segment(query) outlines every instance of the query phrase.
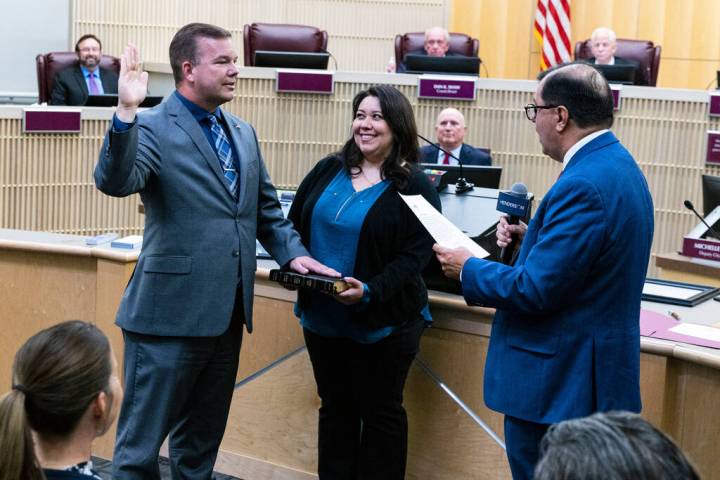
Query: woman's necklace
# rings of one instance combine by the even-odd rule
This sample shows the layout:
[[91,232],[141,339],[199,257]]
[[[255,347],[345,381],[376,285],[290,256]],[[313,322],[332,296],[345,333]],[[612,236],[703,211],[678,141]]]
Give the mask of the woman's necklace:
[[374,180],[372,180],[366,175],[364,170],[361,170],[360,173],[361,175],[367,183],[371,186],[373,186],[381,182],[381,179],[378,170],[378,178]]

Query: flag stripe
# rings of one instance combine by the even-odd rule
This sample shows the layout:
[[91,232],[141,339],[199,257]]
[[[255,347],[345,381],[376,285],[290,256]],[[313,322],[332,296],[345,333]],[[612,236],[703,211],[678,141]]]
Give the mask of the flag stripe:
[[570,0],[538,0],[533,30],[541,48],[541,55],[540,62],[542,70],[571,60],[571,46]]

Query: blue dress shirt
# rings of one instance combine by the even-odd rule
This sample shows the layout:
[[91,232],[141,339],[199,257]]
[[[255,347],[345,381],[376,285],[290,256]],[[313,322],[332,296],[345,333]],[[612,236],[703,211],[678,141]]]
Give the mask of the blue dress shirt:
[[101,79],[101,75],[100,68],[96,68],[94,72],[91,73],[85,66],[80,66],[81,71],[85,80],[87,88],[89,93],[90,91],[89,79],[91,74],[95,76],[97,88],[99,94],[105,94]]
[[[358,192],[354,189],[351,179],[343,168],[329,184],[318,200],[312,213],[310,254],[320,262],[338,271],[344,276],[353,276],[357,248],[361,229],[367,212],[389,185],[389,181],[385,180],[373,186]],[[371,329],[351,319],[349,313],[352,308],[363,308],[363,302],[352,306],[345,306],[328,295],[320,293],[312,293],[312,308],[300,312],[302,326],[319,335],[327,337],[345,337],[361,343],[374,343],[393,333],[393,327],[386,327],[379,329]]]

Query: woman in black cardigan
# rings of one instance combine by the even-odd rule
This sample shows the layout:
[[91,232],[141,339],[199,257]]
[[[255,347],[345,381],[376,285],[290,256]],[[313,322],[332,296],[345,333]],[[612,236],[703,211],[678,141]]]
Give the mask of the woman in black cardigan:
[[407,99],[395,87],[375,86],[359,93],[353,101],[352,136],[340,151],[321,160],[301,183],[289,214],[312,256],[343,274],[351,288],[335,297],[300,290],[297,307],[322,403],[319,412],[319,475],[321,479],[404,479],[407,450],[407,417],[402,405],[404,384],[411,364],[419,348],[420,339],[427,317],[427,291],[420,274],[431,257],[433,240],[398,194],[422,195],[439,210],[439,196],[416,165],[419,154],[413,111]]

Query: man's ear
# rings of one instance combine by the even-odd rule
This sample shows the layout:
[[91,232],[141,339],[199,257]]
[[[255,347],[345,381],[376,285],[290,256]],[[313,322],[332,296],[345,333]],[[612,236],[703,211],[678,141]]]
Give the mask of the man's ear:
[[183,78],[187,81],[192,82],[194,81],[194,77],[193,66],[190,61],[183,61],[181,69],[182,67]]
[[555,128],[557,132],[563,132],[567,128],[570,117],[569,111],[565,106],[561,105],[562,106],[557,107],[558,120]]

